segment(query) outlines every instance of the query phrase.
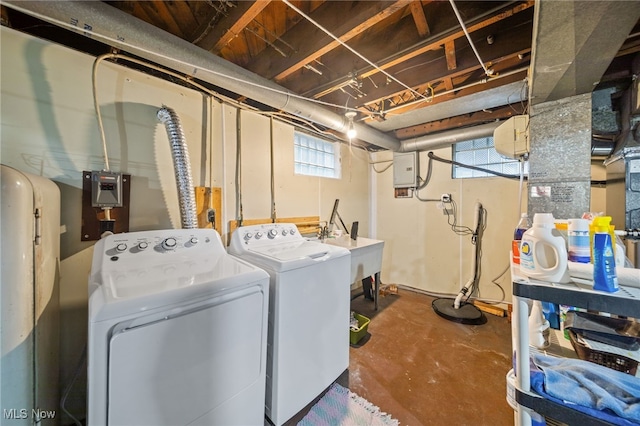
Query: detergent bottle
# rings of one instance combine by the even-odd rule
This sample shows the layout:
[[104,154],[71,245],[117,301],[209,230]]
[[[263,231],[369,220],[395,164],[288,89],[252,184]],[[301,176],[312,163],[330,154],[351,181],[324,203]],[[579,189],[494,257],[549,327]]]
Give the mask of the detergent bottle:
[[522,213],[521,218],[514,232],[514,238],[512,244],[512,261],[515,265],[520,263],[520,247],[522,236],[530,227],[529,219],[527,213]]
[[533,220],[533,226],[525,232],[522,238],[520,253],[520,273],[527,277],[543,281],[562,283],[571,282],[568,269],[568,257],[565,239],[555,227],[553,214],[549,213],[535,213]]
[[614,245],[611,234],[610,225],[611,217],[596,217],[593,222],[594,232],[593,252],[594,256],[593,270],[594,272],[594,290],[610,292],[614,292],[618,291],[618,282],[615,265],[614,251],[613,247]]

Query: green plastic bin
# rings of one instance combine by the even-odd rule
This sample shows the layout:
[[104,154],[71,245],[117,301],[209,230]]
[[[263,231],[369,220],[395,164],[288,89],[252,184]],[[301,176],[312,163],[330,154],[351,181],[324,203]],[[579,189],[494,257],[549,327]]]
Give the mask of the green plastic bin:
[[366,335],[368,326],[370,322],[370,319],[358,313],[354,313],[354,317],[358,322],[358,329],[354,330],[350,329],[350,344],[355,345]]

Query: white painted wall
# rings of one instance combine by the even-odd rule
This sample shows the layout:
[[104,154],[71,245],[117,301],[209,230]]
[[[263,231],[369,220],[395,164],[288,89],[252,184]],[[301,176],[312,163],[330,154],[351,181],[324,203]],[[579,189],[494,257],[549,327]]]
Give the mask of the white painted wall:
[[[294,174],[294,147],[293,143],[294,129],[290,125],[274,120],[274,175],[276,214],[278,218],[313,216],[319,216],[321,221],[328,221],[336,198],[340,199],[339,211],[348,228],[356,220],[360,222],[361,235],[366,237],[369,224],[368,156],[364,151],[356,148],[350,150],[348,145],[341,144],[341,159],[342,177],[338,179],[322,178],[298,175]],[[250,111],[242,111],[240,120],[242,124],[241,141],[242,174],[241,179],[243,219],[267,219],[271,217],[270,153],[270,118]],[[224,169],[224,199],[226,223],[237,219],[236,202],[237,109],[224,104],[221,108],[224,119],[225,141],[217,141],[215,149],[219,154],[214,161],[222,162],[219,167]]]
[[[475,248],[472,244],[469,236],[457,236],[447,223],[447,217],[437,206],[437,202],[422,202],[415,198],[394,198],[392,167],[385,172],[377,175],[376,195],[377,201],[377,237],[386,241],[383,256],[382,282],[408,286],[431,293],[446,294],[457,294],[462,286],[473,276],[471,264]],[[511,285],[509,272],[496,281],[504,288],[504,293],[491,281],[500,275],[508,265],[510,244],[519,218],[518,195],[519,182],[497,177],[474,179],[451,179],[451,165],[434,161],[431,182],[419,193],[422,199],[440,198],[442,193],[450,193],[457,204],[458,211],[457,224],[473,228],[476,202],[480,202],[487,211],[487,223],[482,242],[482,269],[479,289],[481,297],[491,300],[511,300]],[[420,154],[420,175],[426,177],[428,162],[427,151]],[[436,156],[451,160],[451,147],[433,151]],[[377,155],[378,160],[393,158],[391,153],[384,152]],[[524,210],[526,212],[526,196],[523,196]]]
[[[60,391],[64,390],[74,374],[86,341],[87,325],[87,284],[94,242],[81,242],[82,171],[104,169],[102,149],[93,103],[91,77],[93,57],[2,27],[0,31],[1,76],[0,161],[17,169],[52,179],[60,187],[62,199],[61,226],[61,376]],[[180,118],[188,146],[194,183],[198,186],[218,186],[223,188],[223,224],[235,218],[236,110],[190,89],[104,61],[99,67],[97,91],[104,123],[111,170],[131,174],[130,231],[181,227],[171,152],[165,128],[155,117],[162,104],[173,108]],[[276,200],[278,216],[318,216],[328,221],[335,197],[341,199],[340,211],[345,221],[361,220],[362,236],[369,227],[369,210],[368,169],[366,156],[357,149],[350,162],[348,146],[342,147],[343,176],[340,180],[296,176],[293,172],[293,127],[276,121],[274,135]],[[270,217],[269,119],[252,112],[242,112],[242,188],[245,219]],[[81,373],[67,400],[67,409],[78,418],[84,418],[86,378],[82,366]],[[70,419],[62,414],[61,423],[70,423]]]

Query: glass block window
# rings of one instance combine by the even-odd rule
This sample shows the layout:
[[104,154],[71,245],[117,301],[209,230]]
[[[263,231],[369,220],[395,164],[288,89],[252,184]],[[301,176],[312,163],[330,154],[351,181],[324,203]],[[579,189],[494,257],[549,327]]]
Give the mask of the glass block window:
[[[514,159],[506,158],[499,154],[494,147],[493,137],[486,137],[457,143],[453,145],[453,160],[457,162],[509,175],[519,175],[519,161]],[[452,178],[466,178],[493,177],[493,174],[481,171],[453,165],[452,174]],[[528,162],[524,163],[524,174],[528,175]]]
[[340,150],[339,143],[325,140],[299,132],[295,132],[294,137],[294,156],[295,174],[333,178],[340,178]]

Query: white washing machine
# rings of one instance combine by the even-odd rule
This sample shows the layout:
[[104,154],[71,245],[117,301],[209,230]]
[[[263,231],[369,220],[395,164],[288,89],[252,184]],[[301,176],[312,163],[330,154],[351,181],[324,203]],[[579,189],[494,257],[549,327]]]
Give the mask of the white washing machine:
[[232,236],[229,252],[267,271],[270,276],[269,328],[267,357],[266,416],[277,426],[282,425],[319,395],[348,368],[349,355],[350,275],[350,252],[345,248],[309,241],[303,238],[294,224],[270,224],[239,227]]
[[262,425],[264,421],[267,322],[269,279],[264,271],[227,254],[216,231],[208,229],[181,229],[114,234],[101,240],[95,245],[89,287],[88,384],[88,425]]

